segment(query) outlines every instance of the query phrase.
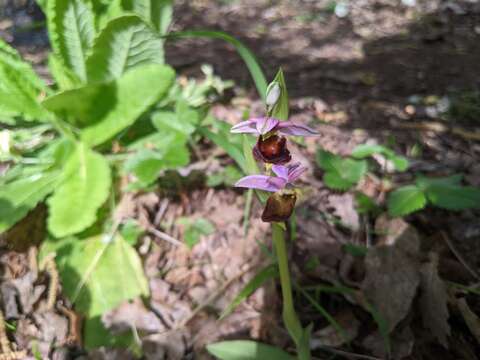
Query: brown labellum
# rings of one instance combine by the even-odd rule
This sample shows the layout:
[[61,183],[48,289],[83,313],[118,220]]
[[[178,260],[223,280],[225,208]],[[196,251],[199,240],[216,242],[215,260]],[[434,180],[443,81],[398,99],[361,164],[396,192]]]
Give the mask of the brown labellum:
[[275,193],[267,199],[267,202],[261,218],[265,222],[283,222],[289,219],[293,211],[295,205],[296,199],[296,195],[293,193],[282,194],[280,193]]
[[291,156],[286,144],[286,138],[277,135],[273,135],[265,139],[262,138],[262,136],[259,137],[257,143],[253,149],[253,153],[256,159],[268,163],[277,164],[281,164],[289,162],[291,160]]

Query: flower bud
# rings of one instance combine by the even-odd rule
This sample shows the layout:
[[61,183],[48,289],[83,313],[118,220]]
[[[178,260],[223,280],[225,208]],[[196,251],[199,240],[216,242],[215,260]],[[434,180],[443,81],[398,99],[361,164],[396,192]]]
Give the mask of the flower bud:
[[271,83],[270,83],[266,91],[266,98],[265,102],[268,108],[269,107],[273,107],[278,101],[280,97],[281,93],[281,88],[278,82],[273,82]]
[[261,217],[262,221],[267,222],[283,222],[289,219],[293,211],[296,201],[296,197],[295,193],[284,193],[276,192],[267,199],[267,202]]
[[272,135],[265,139],[261,135],[258,139],[257,143],[253,149],[253,154],[256,159],[262,161],[266,163],[279,164],[283,164],[288,162],[291,160],[291,156],[286,144],[286,138],[276,135]]

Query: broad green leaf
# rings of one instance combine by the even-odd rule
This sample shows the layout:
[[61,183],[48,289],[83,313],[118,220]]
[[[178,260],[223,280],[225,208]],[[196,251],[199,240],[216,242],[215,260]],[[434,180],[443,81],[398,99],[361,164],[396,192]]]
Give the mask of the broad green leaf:
[[99,316],[121,304],[124,300],[129,300],[139,296],[148,296],[149,291],[147,281],[143,272],[141,261],[135,249],[124,240],[119,234],[112,238],[109,234],[95,236],[87,239],[67,242],[64,248],[60,247],[57,251],[57,260],[63,288],[67,297],[75,304],[77,310],[91,318]]
[[4,232],[20,220],[41,201],[54,190],[59,178],[59,174],[56,170],[52,172],[33,174],[2,186],[0,189],[0,233]]
[[172,169],[187,165],[189,161],[189,151],[186,145],[187,138],[180,133],[172,132],[166,133],[157,133],[143,138],[129,146],[129,149],[139,150],[127,160],[124,165],[124,171],[133,173],[144,186],[148,185],[156,180],[161,170]]
[[[97,316],[85,319],[83,327],[84,341],[85,350],[90,350],[97,349],[103,346],[111,348],[122,348],[131,350],[139,346],[132,331],[132,330],[120,333],[114,333],[108,330],[103,323],[101,316]],[[141,359],[141,356],[137,357]]]
[[164,64],[163,45],[163,40],[152,28],[139,17],[135,15],[125,15],[110,21],[95,40],[91,55],[87,58],[87,77],[89,82],[103,82],[121,77],[127,71],[132,68],[148,64]]
[[68,69],[56,55],[51,52],[48,57],[48,64],[49,70],[55,81],[57,85],[60,90],[64,90],[71,89],[80,85],[81,83],[80,79],[69,69]]
[[46,99],[43,103],[46,108],[71,121],[77,126],[84,127],[81,136],[83,141],[93,146],[98,145],[106,141],[135,122],[137,118],[162,97],[166,94],[174,79],[174,72],[170,67],[162,65],[147,65],[130,70],[119,79],[105,84],[87,85],[83,87],[61,92]]
[[122,226],[120,231],[122,236],[126,242],[130,245],[135,246],[137,242],[139,237],[144,233],[144,231],[137,221],[133,219],[127,219],[125,223]]
[[459,210],[473,208],[480,208],[480,189],[469,186],[460,186],[461,176],[454,176],[444,178],[435,178],[419,177],[417,180],[417,184],[419,188],[423,189],[429,202],[434,205],[449,210]]
[[288,120],[289,109],[288,98],[288,94],[286,85],[282,69],[280,69],[274,79],[273,82],[278,84],[280,88],[280,96],[276,103],[273,107],[271,111],[272,117],[281,120]]
[[219,318],[222,319],[232,313],[232,312],[240,303],[246,299],[265,283],[267,281],[274,278],[278,277],[278,268],[277,264],[270,264],[261,270],[251,279],[234,299],[227,307],[223,312]]
[[387,203],[388,205],[388,211],[390,215],[395,217],[402,216],[406,215],[423,208],[426,204],[426,198],[424,192],[415,185],[406,185],[408,186],[401,187],[393,191],[389,194]]
[[49,209],[48,228],[51,233],[58,238],[77,233],[84,230],[95,222],[97,212],[101,206],[107,199],[110,191],[111,179],[110,169],[107,160],[101,155],[91,150],[84,143],[79,143],[74,152],[65,165],[63,172],[63,180],[56,190],[54,194],[48,201]]
[[184,239],[187,246],[191,249],[199,242],[202,235],[208,235],[212,234],[215,230],[214,226],[211,222],[206,219],[202,218],[197,219],[193,221],[188,218],[182,218],[177,219],[177,223],[184,226]]
[[94,39],[95,35],[94,17],[90,2],[83,0],[48,0],[47,8],[48,30],[51,44],[54,54],[71,70],[83,81],[87,80],[86,64],[86,60]]
[[380,154],[384,155],[387,159],[391,161],[397,171],[404,171],[408,168],[409,164],[408,160],[405,157],[397,155],[394,151],[384,146],[375,144],[372,145],[368,144],[363,144],[357,146],[352,152],[352,157],[359,159],[362,159],[371,156],[375,154]]
[[31,66],[27,62],[23,61],[16,51],[0,39],[0,122],[4,119],[8,120],[18,116],[22,117],[26,120],[45,120],[49,118],[47,111],[39,103],[40,98],[46,94],[48,90],[40,78],[36,75]]
[[188,106],[188,104],[184,101],[176,101],[175,112],[167,111],[161,111],[155,112],[152,116],[152,123],[159,132],[162,132],[174,130],[188,136],[192,134],[195,130],[200,121],[200,116],[198,111]]
[[213,355],[222,360],[265,360],[269,359],[282,360],[291,360],[295,359],[291,355],[279,348],[270,345],[248,340],[234,340],[230,341],[224,341],[208,345],[207,346],[208,352]]
[[122,0],[123,9],[127,11],[132,11],[151,23],[160,34],[165,35],[172,20],[173,4],[173,0]]
[[367,170],[367,163],[363,160],[355,160],[348,158],[343,158],[339,156],[323,150],[318,150],[316,157],[317,164],[325,171],[324,180],[325,184],[332,189],[341,190],[347,190],[361,180]]
[[218,31],[205,31],[201,30],[199,31],[186,31],[171,33],[167,36],[167,39],[186,38],[196,37],[205,38],[220,39],[226,41],[235,47],[235,48],[245,63],[253,79],[259,94],[262,99],[265,99],[267,87],[267,82],[264,74],[257,60],[254,55],[245,45],[235,38],[226,33]]

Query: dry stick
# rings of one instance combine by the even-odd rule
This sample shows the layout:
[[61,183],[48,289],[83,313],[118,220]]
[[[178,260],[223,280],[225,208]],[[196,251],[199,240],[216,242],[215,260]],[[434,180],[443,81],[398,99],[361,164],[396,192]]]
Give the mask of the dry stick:
[[186,245],[177,239],[157,229],[152,226],[151,226],[149,227],[148,227],[147,231],[161,239],[166,241],[170,243],[175,246],[182,246]]
[[54,258],[52,258],[47,261],[46,266],[46,271],[49,275],[50,279],[49,286],[47,301],[46,309],[51,310],[54,308],[58,291],[59,283],[59,275],[56,266]]

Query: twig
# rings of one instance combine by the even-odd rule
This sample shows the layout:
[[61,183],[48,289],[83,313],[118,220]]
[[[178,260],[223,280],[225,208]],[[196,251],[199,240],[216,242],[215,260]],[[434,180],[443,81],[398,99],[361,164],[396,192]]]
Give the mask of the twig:
[[59,283],[59,276],[57,268],[55,262],[54,257],[55,259],[55,253],[50,253],[52,254],[47,255],[45,259],[42,262],[40,268],[45,270],[48,274],[50,279],[48,292],[47,299],[46,310],[51,310],[54,308],[58,291]]
[[82,339],[81,335],[82,331],[82,317],[74,311],[69,309],[62,305],[59,305],[58,309],[62,313],[69,318],[69,334],[67,338],[67,344],[72,345],[74,344],[81,347],[82,343]]
[[159,230],[152,226],[151,226],[149,227],[148,227],[147,231],[159,238],[168,242],[175,246],[184,246],[186,245],[177,239]]

